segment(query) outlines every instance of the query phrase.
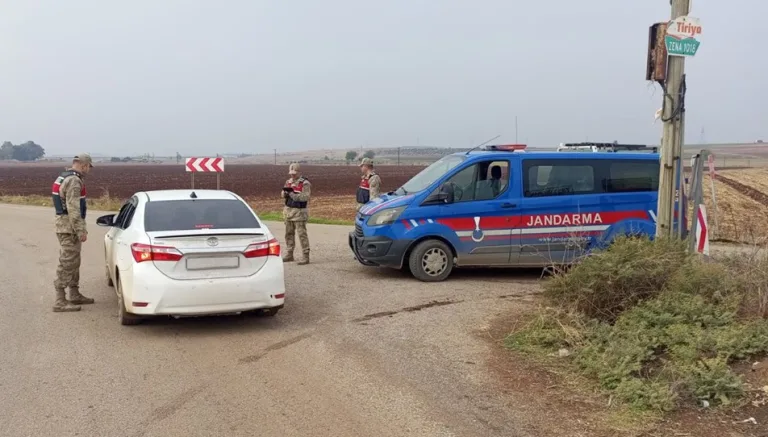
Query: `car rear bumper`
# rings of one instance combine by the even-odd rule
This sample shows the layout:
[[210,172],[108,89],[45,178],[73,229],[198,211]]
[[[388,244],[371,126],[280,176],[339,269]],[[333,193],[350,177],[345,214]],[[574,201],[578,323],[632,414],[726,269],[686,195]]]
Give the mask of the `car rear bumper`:
[[403,264],[404,257],[413,240],[394,240],[390,238],[378,236],[374,237],[361,237],[356,235],[355,232],[350,232],[348,238],[348,243],[350,248],[358,261],[365,265],[401,268]]
[[285,294],[284,272],[281,258],[274,257],[257,273],[251,277],[208,279],[180,280],[170,279],[151,265],[147,265],[147,269],[133,269],[131,276],[132,284],[124,284],[124,298],[128,312],[140,315],[199,315],[232,313],[284,306]]

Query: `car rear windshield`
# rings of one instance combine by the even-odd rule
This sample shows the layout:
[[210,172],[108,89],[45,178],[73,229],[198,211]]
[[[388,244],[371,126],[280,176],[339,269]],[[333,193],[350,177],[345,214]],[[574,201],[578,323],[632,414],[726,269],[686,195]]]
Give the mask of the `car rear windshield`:
[[259,228],[260,226],[250,209],[242,202],[238,200],[210,199],[202,199],[193,200],[150,201],[146,204],[144,221],[146,232],[206,229],[234,229]]

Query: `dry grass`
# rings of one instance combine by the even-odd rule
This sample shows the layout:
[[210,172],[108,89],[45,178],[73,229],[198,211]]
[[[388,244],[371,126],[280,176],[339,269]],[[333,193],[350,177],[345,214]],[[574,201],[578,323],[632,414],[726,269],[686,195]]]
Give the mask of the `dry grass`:
[[[52,207],[52,200],[50,196],[42,196],[36,195],[30,196],[8,195],[0,195],[0,203],[6,203],[24,205]],[[122,199],[118,199],[107,196],[103,196],[95,198],[88,198],[88,208],[99,211],[118,211],[123,203]]]
[[[348,225],[352,223],[356,210],[355,196],[326,196],[312,199],[310,207],[310,223]],[[263,220],[274,221],[282,221],[282,215],[283,202],[279,199],[246,198],[246,200]],[[51,197],[35,195],[28,196],[10,195],[0,195],[0,203],[52,207]],[[100,197],[88,199],[88,206],[90,210],[114,212],[118,211],[125,200],[111,197],[107,194]]]
[[[352,222],[356,213],[357,206],[354,196],[322,196],[312,198],[310,204],[310,216],[316,219],[329,221]],[[283,203],[282,199],[276,198],[253,198],[247,197],[246,199],[255,211],[260,214],[268,213],[272,214],[283,210]]]

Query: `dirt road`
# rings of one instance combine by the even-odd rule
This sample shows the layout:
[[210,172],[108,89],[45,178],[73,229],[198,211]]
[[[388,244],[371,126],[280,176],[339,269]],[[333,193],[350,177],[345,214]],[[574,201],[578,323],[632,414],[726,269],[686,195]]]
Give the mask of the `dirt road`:
[[[52,282],[58,254],[51,209],[0,204],[0,325],[0,426],[3,436],[147,436],[527,436],[522,418],[505,399],[487,365],[493,343],[482,339],[490,320],[518,305],[536,290],[536,277],[519,273],[465,272],[442,284],[423,284],[395,271],[370,269],[357,264],[347,250],[345,227],[310,226],[314,263],[305,267],[288,264],[286,307],[276,318],[232,317],[175,320],[161,318],[136,327],[120,327],[116,320],[116,298],[103,277],[103,229],[94,225],[97,213],[90,213],[90,240],[85,244],[81,284],[83,293],[97,300],[78,313],[51,313],[53,298]],[[269,224],[274,233],[283,234],[281,224]]]

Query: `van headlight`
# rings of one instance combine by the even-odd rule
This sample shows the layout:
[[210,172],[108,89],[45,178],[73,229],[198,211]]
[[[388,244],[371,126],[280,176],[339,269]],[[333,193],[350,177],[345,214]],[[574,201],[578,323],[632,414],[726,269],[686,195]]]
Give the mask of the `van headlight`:
[[382,210],[370,216],[366,223],[371,226],[386,225],[394,223],[398,218],[401,214],[405,208],[405,206],[401,206],[403,207],[390,208]]

